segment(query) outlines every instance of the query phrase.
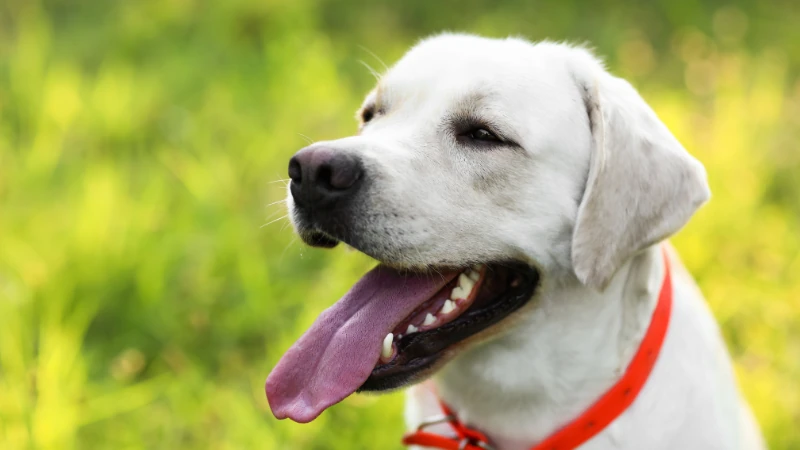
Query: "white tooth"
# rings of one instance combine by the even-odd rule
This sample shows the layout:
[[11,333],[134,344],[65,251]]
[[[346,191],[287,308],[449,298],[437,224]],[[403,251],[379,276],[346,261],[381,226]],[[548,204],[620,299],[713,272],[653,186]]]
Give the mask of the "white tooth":
[[466,299],[468,296],[469,292],[464,290],[461,286],[457,286],[452,290],[450,298],[452,300],[462,299]]
[[466,272],[467,276],[472,280],[475,282],[477,282],[478,281],[480,277],[480,273],[471,269],[468,269]]
[[433,324],[434,322],[435,324],[436,318],[430,313],[429,312],[426,316],[424,321],[422,325],[424,326],[428,326]]
[[408,335],[414,333],[415,333],[419,330],[413,324],[409,324],[407,328],[406,333]]
[[449,314],[451,312],[455,309],[455,303],[451,300],[446,300],[443,305],[441,309],[441,313],[445,314]]
[[471,291],[475,284],[476,283],[465,274],[463,273],[459,275],[459,286],[463,288],[467,293],[471,292]]
[[389,332],[384,339],[382,348],[381,357],[386,360],[392,355],[393,334]]

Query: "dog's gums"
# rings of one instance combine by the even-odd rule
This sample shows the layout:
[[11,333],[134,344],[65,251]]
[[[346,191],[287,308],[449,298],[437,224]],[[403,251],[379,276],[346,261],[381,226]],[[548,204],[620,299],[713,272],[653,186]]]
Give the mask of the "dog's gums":
[[472,303],[484,277],[485,270],[481,265],[466,270],[430,299],[422,304],[390,333],[384,338],[381,356],[379,363],[384,364],[390,362],[396,355],[396,341],[400,341],[404,335],[409,336],[415,333],[427,331],[441,326],[453,320],[466,310]]
[[465,270],[432,297],[423,303],[397,325],[383,340],[381,355],[376,367],[358,391],[378,391],[394,389],[422,380],[448,359],[462,342],[496,324],[525,304],[532,298],[539,283],[539,273],[534,269],[521,263],[502,263],[476,266]]

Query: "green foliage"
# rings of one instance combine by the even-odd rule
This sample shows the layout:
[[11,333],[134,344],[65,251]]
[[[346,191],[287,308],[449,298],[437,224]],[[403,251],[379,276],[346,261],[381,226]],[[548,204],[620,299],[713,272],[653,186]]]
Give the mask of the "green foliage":
[[353,396],[308,426],[275,421],[269,413],[263,391],[265,375],[292,341],[371,264],[356,252],[311,250],[299,245],[283,217],[286,161],[305,142],[299,132],[319,140],[354,132],[353,112],[374,81],[359,59],[381,69],[372,51],[390,63],[421,36],[448,29],[591,42],[612,70],[632,80],[688,149],[706,163],[715,198],[674,241],[708,298],[735,359],[740,382],[773,448],[800,448],[800,280],[800,155],[795,147],[800,135],[799,12],[794,1],[721,3],[680,0],[633,6],[625,2],[532,1],[388,2],[257,0],[34,1],[8,0],[0,4],[0,449],[140,448],[308,449],[399,448],[402,399],[398,393],[382,397]]

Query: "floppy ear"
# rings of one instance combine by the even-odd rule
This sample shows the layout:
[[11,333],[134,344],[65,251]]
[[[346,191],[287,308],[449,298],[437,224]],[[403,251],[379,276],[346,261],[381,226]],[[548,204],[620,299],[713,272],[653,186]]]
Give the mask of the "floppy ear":
[[629,83],[599,69],[584,87],[586,104],[592,129],[593,145],[587,183],[579,208],[573,235],[571,255],[574,271],[580,281],[586,285],[599,289],[605,288],[619,267],[640,251],[666,238],[680,229],[700,206],[710,198],[704,166],[686,151]]

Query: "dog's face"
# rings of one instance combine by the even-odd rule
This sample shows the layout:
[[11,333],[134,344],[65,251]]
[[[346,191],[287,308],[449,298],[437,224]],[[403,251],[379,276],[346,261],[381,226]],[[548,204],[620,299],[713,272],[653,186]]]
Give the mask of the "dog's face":
[[379,80],[378,86],[368,95],[358,115],[361,122],[359,135],[311,146],[351,155],[363,166],[361,185],[332,209],[303,208],[289,195],[291,216],[298,231],[309,243],[318,243],[321,235],[345,242],[387,264],[416,269],[447,266],[463,267],[477,263],[514,258],[549,269],[569,267],[569,240],[588,171],[592,135],[580,85],[574,81],[564,61],[548,47],[534,47],[519,41],[500,41],[461,37],[435,40],[412,50]]
[[360,129],[356,136],[315,144],[297,153],[290,162],[289,212],[298,233],[309,244],[328,248],[342,241],[382,262],[322,316],[288,353],[267,380],[267,394],[276,416],[308,421],[355,390],[390,390],[424,378],[473,344],[501,332],[548,278],[551,286],[572,282],[602,289],[620,265],[638,251],[675,232],[707,197],[703,168],[686,153],[627,82],[609,76],[587,51],[557,44],[531,44],[517,39],[495,40],[447,34],[420,43],[382,77],[359,111]]

